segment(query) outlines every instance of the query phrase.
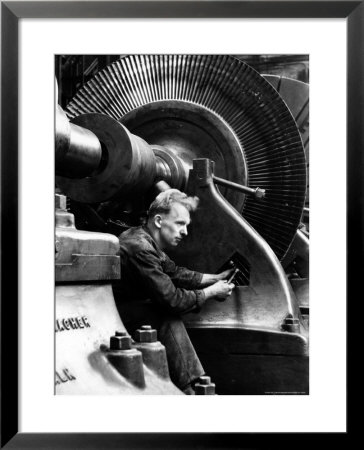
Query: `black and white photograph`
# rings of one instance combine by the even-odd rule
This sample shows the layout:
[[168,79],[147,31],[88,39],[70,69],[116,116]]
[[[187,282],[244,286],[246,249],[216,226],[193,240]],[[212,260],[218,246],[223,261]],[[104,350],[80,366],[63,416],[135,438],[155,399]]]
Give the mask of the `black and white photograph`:
[[54,59],[55,73],[55,395],[309,395],[309,54],[126,54],[56,54]]
[[349,393],[350,330],[349,305],[358,300],[357,284],[363,274],[363,85],[364,1],[192,0],[34,1],[0,0],[1,28],[1,203],[1,399],[0,448],[109,449],[276,448],[294,444],[324,446],[333,438],[339,447],[350,448]]

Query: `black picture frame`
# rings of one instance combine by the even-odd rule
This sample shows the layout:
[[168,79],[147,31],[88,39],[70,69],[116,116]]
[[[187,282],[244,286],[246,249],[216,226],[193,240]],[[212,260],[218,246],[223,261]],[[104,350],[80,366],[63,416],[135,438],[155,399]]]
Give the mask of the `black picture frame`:
[[[364,272],[363,251],[364,184],[362,180],[364,140],[364,115],[363,110],[364,88],[364,1],[257,1],[197,1],[193,2],[173,1],[99,1],[89,2],[7,1],[1,2],[1,302],[1,448],[12,449],[46,449],[147,448],[256,448],[264,446],[271,448],[273,443],[279,443],[279,447],[296,444],[298,436],[287,433],[181,433],[75,433],[18,433],[18,427],[18,301],[18,94],[18,26],[20,18],[256,18],[347,18],[347,72],[348,76],[347,95],[347,242],[348,249],[347,266],[348,303],[357,296],[355,285]],[[327,435],[305,433],[299,436],[299,445],[306,444],[312,439],[319,445],[327,442]],[[348,426],[348,433],[338,433],[335,437],[336,444],[349,438],[352,429]],[[328,187],[328,192],[333,192],[338,186]],[[347,348],[350,356],[351,348],[349,339]]]

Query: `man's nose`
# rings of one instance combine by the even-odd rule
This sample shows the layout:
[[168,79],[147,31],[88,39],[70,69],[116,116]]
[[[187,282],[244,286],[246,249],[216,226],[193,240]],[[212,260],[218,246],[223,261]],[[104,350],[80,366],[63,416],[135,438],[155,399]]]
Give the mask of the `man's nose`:
[[180,233],[182,235],[187,236],[188,232],[187,231],[187,226],[185,226],[181,228]]

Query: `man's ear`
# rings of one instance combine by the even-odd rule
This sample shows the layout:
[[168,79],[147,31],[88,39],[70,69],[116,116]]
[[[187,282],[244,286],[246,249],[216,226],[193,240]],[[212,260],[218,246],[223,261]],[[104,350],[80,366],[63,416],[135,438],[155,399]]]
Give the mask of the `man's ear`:
[[154,218],[154,225],[159,229],[161,228],[162,218],[160,215],[156,215]]

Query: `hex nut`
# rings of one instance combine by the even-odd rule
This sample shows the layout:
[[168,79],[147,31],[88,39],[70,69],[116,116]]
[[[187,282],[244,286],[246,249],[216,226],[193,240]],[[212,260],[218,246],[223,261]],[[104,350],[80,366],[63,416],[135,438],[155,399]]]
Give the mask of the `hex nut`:
[[148,326],[144,326],[140,329],[136,329],[134,336],[135,341],[139,343],[152,343],[157,342],[157,331],[154,329],[150,328],[144,329]]
[[284,322],[286,323],[284,324],[297,324],[299,323],[299,319],[295,318],[287,317]]
[[55,194],[55,208],[57,209],[66,210],[67,208],[67,198],[65,195],[59,194]]
[[124,336],[111,336],[110,341],[110,349],[113,350],[127,350],[131,349],[131,338],[128,334]]
[[294,318],[290,315],[286,317],[281,325],[282,330],[289,332],[295,333],[299,333],[300,331],[300,324],[299,319],[295,318]]
[[194,388],[195,390],[195,395],[215,395],[215,384],[213,383],[206,385],[198,383],[196,383]]
[[261,199],[265,197],[265,189],[257,188],[256,187],[255,193],[255,197],[259,199]]

